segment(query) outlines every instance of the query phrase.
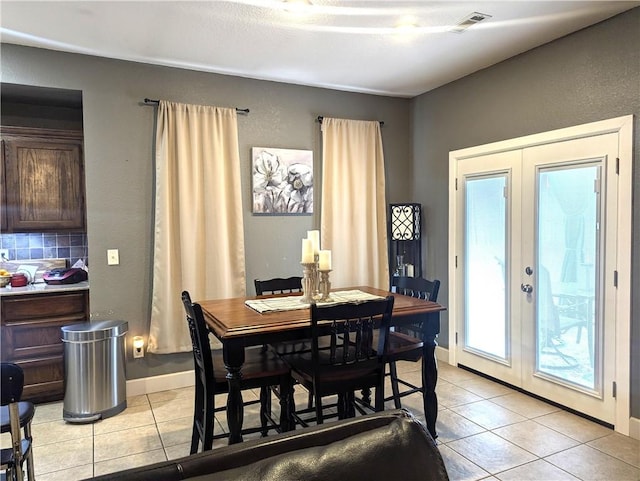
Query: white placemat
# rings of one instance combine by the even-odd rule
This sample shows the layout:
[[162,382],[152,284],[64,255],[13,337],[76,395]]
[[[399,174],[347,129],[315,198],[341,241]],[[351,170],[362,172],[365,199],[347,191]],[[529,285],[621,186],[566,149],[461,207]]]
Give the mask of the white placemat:
[[[249,300],[244,301],[246,305],[260,313],[304,309],[308,309],[310,304],[301,302],[301,296],[288,296],[286,297],[279,297]],[[372,300],[383,299],[383,297],[371,294],[358,290],[343,291],[331,292],[329,302],[316,302],[320,306],[326,306],[344,303],[357,303]]]

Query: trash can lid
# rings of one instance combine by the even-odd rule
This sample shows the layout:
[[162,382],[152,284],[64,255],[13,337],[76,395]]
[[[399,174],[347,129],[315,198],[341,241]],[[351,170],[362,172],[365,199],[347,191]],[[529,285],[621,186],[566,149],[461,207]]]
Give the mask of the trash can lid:
[[62,341],[71,341],[80,342],[95,341],[114,337],[118,337],[128,332],[128,323],[125,321],[98,321],[71,325],[62,327]]

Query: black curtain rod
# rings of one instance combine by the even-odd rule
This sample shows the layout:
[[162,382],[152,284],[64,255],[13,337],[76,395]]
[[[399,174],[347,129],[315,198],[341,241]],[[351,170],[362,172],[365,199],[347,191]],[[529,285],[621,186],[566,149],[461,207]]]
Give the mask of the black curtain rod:
[[[322,123],[324,118],[323,116],[318,116],[317,119],[319,123]],[[379,121],[380,126],[384,126],[384,121]]]
[[[147,105],[152,105],[156,106],[159,105],[160,100],[148,99],[150,98],[145,98],[144,100],[144,104]],[[245,109],[237,108],[236,107],[236,112],[239,113],[243,113],[247,114],[251,111],[247,108]]]

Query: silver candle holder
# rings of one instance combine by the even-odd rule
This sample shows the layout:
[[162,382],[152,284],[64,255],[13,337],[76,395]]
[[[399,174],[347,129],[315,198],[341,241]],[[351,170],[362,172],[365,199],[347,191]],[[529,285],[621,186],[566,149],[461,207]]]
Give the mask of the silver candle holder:
[[303,295],[299,302],[310,304],[315,302],[314,296],[317,290],[318,281],[317,280],[317,262],[307,263],[300,263],[303,267],[303,272],[302,285]]
[[329,280],[329,274],[332,270],[319,270],[320,275],[319,286],[319,293],[320,295],[319,302],[327,302],[332,301],[330,296],[331,284]]

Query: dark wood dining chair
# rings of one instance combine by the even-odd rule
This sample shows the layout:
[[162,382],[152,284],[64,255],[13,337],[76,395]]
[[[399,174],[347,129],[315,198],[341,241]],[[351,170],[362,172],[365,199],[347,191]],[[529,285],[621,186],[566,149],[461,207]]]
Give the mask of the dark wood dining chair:
[[[257,296],[282,294],[302,292],[302,277],[293,276],[286,278],[275,278],[264,280],[254,279],[255,292]],[[310,352],[310,340],[297,340],[293,341],[284,341],[269,345],[279,356],[285,356],[302,352]],[[311,408],[313,404],[313,398],[309,393],[308,407]],[[274,387],[273,391],[276,397],[280,398],[280,394],[278,389]],[[265,350],[269,347],[265,345]]]
[[[398,377],[396,361],[408,361],[417,362],[422,359],[424,342],[421,335],[422,327],[422,320],[418,317],[414,322],[400,327],[396,327],[390,332],[386,355],[389,368],[389,375],[391,379],[392,395],[384,401],[393,400],[396,408],[401,408],[401,398],[417,392],[424,392],[424,386],[418,386]],[[440,285],[440,280],[429,280],[418,277],[399,277],[395,276],[392,280],[392,286],[396,293],[436,302]],[[406,388],[400,392],[400,385]]]
[[[338,395],[338,419],[354,417],[356,408],[354,394],[356,390],[375,388],[375,411],[384,410],[384,349],[389,331],[394,299],[392,295],[384,299],[320,307],[315,304],[311,304],[311,352],[304,352],[287,356],[287,360],[292,370],[292,377],[312,394],[314,399],[315,421],[319,424],[323,423],[324,417],[322,400],[325,396]],[[309,421],[300,415],[311,410],[307,409],[294,413],[295,420],[305,427]],[[330,340],[328,347],[323,347],[319,340],[322,336],[328,336]],[[378,332],[377,345],[373,345],[374,331]]]
[[293,276],[288,278],[275,278],[264,280],[254,279],[254,284],[257,297],[258,296],[273,294],[278,294],[302,292],[302,277]]
[[26,460],[28,481],[35,480],[32,443],[31,424],[35,411],[35,407],[33,403],[21,400],[24,383],[24,374],[21,367],[13,363],[3,362],[0,369],[1,385],[1,433],[10,432],[11,447],[1,449],[1,468],[6,471],[6,480],[24,480],[24,463]]
[[[287,278],[275,278],[264,280],[254,279],[255,290],[257,296],[282,294],[302,292],[302,278],[294,276]],[[270,345],[273,350],[280,355],[285,355],[310,350],[310,344],[308,340],[296,340],[294,341],[285,341]]]
[[[227,436],[227,434],[214,434],[215,413],[225,411],[225,407],[216,408],[214,399],[217,394],[228,393],[227,371],[224,365],[222,350],[212,350],[209,341],[209,333],[200,304],[192,302],[188,291],[183,291],[182,297],[192,342],[195,373],[195,401],[190,454],[196,453],[201,445],[203,452],[212,449],[213,440]],[[242,429],[242,435],[259,432],[265,437],[271,428],[279,432],[290,430],[291,415],[289,407],[289,401],[291,397],[291,379],[289,366],[271,351],[259,347],[245,348],[245,361],[242,367],[241,389],[260,389],[260,401],[246,401],[243,407],[260,402],[261,426]],[[281,409],[279,423],[274,420],[271,413],[270,388],[276,384],[280,392],[284,393],[280,400]]]

